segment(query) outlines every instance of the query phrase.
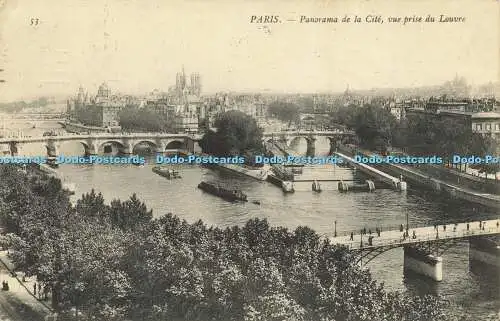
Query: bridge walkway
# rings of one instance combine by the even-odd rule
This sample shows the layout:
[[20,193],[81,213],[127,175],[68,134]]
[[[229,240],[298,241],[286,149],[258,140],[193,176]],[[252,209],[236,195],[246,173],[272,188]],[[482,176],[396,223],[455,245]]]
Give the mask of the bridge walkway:
[[[467,238],[475,236],[492,235],[496,235],[500,234],[500,220],[487,220],[481,222],[481,228],[479,227],[480,221],[465,222],[456,224],[438,225],[437,229],[433,226],[429,226],[413,228],[410,227],[408,231],[409,237],[404,238],[402,233],[406,232],[405,227],[403,231],[397,230],[381,231],[380,236],[373,229],[371,236],[368,232],[364,235],[358,233],[353,235],[353,240],[351,240],[350,235],[344,235],[336,237],[330,237],[328,238],[332,244],[341,244],[346,246],[351,250],[371,249],[387,247],[396,247],[409,244],[413,244],[424,243],[432,241]],[[369,245],[368,238],[372,236],[372,245]],[[415,232],[416,238],[413,238],[413,232]],[[469,223],[469,229],[466,228]],[[442,228],[446,225],[446,229]]]

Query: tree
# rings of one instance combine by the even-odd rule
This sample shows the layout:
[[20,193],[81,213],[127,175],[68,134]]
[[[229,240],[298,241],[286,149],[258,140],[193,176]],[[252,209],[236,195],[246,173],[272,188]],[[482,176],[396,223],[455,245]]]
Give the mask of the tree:
[[102,124],[102,114],[101,109],[99,106],[95,105],[88,105],[83,108],[78,108],[76,118],[77,116],[77,120],[86,125],[91,126],[101,126]]
[[37,280],[52,289],[53,308],[62,314],[68,314],[75,308],[83,313],[86,320],[188,320],[192,321],[215,320],[233,321],[238,320],[310,320],[314,321],[337,320],[361,321],[376,320],[439,320],[444,320],[440,302],[434,297],[419,298],[388,292],[372,278],[369,272],[359,268],[346,248],[332,245],[310,228],[300,227],[293,231],[278,227],[271,227],[266,220],[252,219],[243,227],[233,226],[225,229],[206,227],[201,220],[191,224],[171,214],[154,219],[150,210],[134,195],[127,201],[114,200],[110,206],[104,204],[103,196],[93,191],[82,196],[74,209],[68,207],[68,196],[60,189],[50,190],[44,188],[45,178],[36,176],[35,184],[13,167],[0,168],[0,204],[3,215],[15,218],[14,233],[8,235],[11,258],[20,271],[37,276]]
[[125,130],[131,131],[135,131],[158,132],[173,131],[173,119],[168,119],[163,115],[159,114],[153,110],[146,108],[139,109],[134,106],[128,106],[120,111],[119,116],[119,122],[121,127]]
[[385,151],[391,144],[391,140],[393,131],[396,126],[396,120],[390,112],[380,107],[372,105],[367,105],[357,115],[355,119],[355,129],[356,133],[360,139],[362,146],[371,149],[375,149]]
[[263,152],[262,137],[262,130],[258,127],[254,118],[239,111],[231,111],[220,114],[215,121],[216,132],[211,130],[205,134],[200,142],[200,146],[205,153],[209,153],[218,156],[228,156],[245,155],[245,153],[257,154]]
[[273,117],[275,117],[283,122],[287,122],[289,126],[294,122],[297,123],[300,119],[300,110],[298,106],[292,103],[289,103],[277,101],[270,104],[268,108],[268,114]]
[[[472,136],[470,144],[470,154],[483,158],[488,155],[492,156],[498,154],[498,142],[491,137],[482,135],[475,132]],[[480,170],[481,173],[490,174],[495,174],[500,171],[500,164],[491,162],[475,165],[474,167]]]

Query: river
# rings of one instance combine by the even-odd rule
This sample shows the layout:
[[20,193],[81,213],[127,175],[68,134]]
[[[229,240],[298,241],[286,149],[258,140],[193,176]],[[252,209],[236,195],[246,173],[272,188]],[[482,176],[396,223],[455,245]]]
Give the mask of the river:
[[[155,159],[151,155],[145,168],[129,165],[116,166],[78,165],[62,165],[59,170],[67,180],[75,184],[77,189],[75,199],[93,188],[102,193],[108,202],[115,198],[126,199],[134,193],[152,209],[155,217],[171,212],[192,223],[200,219],[209,225],[228,226],[244,223],[252,218],[265,218],[273,225],[285,226],[292,229],[298,226],[308,226],[322,234],[333,235],[335,220],[338,233],[355,229],[404,225],[408,214],[409,225],[442,223],[447,221],[489,219],[497,219],[497,212],[469,203],[459,203],[434,196],[426,192],[411,189],[403,193],[387,190],[377,190],[371,193],[341,193],[336,190],[336,183],[323,183],[325,190],[321,193],[311,193],[310,183],[300,183],[295,194],[285,194],[278,188],[268,183],[240,177],[233,174],[194,166],[183,166],[179,168],[183,178],[179,180],[168,180],[150,171]],[[377,257],[367,265],[375,278],[392,290],[409,291],[415,294],[429,293],[442,295],[455,305],[446,313],[458,315],[468,314],[475,320],[486,320],[500,311],[499,285],[498,277],[493,274],[469,272],[468,251],[468,242],[464,241],[446,251],[443,257],[443,281],[438,283],[415,275],[403,276],[403,252],[401,248],[388,251]],[[202,180],[222,183],[242,189],[248,195],[250,200],[260,200],[261,206],[252,203],[232,204],[198,190],[196,185]],[[323,167],[308,167],[304,168],[304,175],[310,177],[329,177],[356,178],[357,174],[347,168]],[[32,124],[27,124],[23,131],[27,135],[36,136],[47,130],[61,127],[53,122],[38,122],[37,128],[30,128]],[[66,142],[60,149],[62,154],[83,154],[83,147],[75,142]],[[23,149],[27,155],[44,155],[44,147],[34,144]],[[328,143],[319,141],[316,151],[320,154],[326,153],[329,148]],[[305,153],[305,143],[299,140],[294,148],[300,153]]]

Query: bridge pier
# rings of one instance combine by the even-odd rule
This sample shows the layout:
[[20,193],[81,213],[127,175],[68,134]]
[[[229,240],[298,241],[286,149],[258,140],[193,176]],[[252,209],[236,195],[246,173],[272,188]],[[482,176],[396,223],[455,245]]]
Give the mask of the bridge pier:
[[12,142],[9,144],[9,148],[11,156],[13,157],[18,155],[18,147],[16,142]]
[[329,139],[330,143],[330,149],[328,155],[333,155],[337,150],[340,145],[340,142],[337,140]]
[[307,150],[306,155],[309,156],[314,156],[315,154],[315,144],[316,138],[312,137],[308,137],[310,138],[307,138]]
[[54,141],[53,140],[49,140],[47,143],[46,147],[47,149],[47,156],[50,157],[57,157],[59,154],[59,148],[58,144]]
[[404,273],[410,271],[422,275],[426,276],[436,281],[442,281],[443,277],[442,268],[442,257],[435,256],[415,247],[409,246],[404,246]]
[[125,144],[124,142],[123,148],[120,148],[119,152],[122,154],[127,154],[125,155],[132,154],[133,154],[133,147],[131,143],[127,142]]
[[471,237],[469,240],[469,264],[471,271],[476,271],[483,274],[485,266],[489,270],[493,270],[499,273],[500,271],[500,245],[495,241],[487,237]]
[[396,183],[396,190],[400,191],[400,192],[408,190],[407,189],[407,183],[405,181],[401,181],[400,179],[400,181]]
[[97,155],[98,153],[98,148],[95,143],[91,143],[87,145],[89,146],[85,146],[85,156]]

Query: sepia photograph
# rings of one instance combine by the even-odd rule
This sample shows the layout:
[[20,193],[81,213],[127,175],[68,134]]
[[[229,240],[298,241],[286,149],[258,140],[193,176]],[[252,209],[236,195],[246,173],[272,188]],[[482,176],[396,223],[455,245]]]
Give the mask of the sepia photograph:
[[0,321],[500,321],[500,2],[495,0],[255,0],[0,0],[0,305]]

